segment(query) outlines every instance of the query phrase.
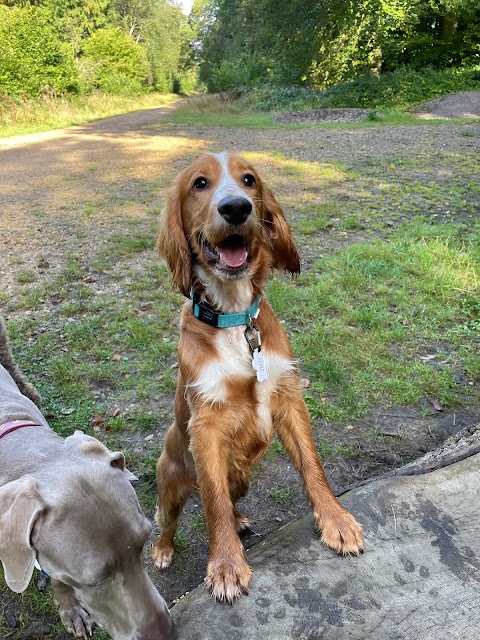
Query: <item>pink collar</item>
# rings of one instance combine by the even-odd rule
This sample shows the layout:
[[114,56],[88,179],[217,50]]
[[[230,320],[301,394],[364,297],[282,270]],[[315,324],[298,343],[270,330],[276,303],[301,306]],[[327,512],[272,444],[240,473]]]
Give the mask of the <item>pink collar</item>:
[[44,426],[37,422],[32,421],[28,420],[16,420],[14,421],[6,422],[0,426],[0,439],[9,433],[23,427],[36,426]]

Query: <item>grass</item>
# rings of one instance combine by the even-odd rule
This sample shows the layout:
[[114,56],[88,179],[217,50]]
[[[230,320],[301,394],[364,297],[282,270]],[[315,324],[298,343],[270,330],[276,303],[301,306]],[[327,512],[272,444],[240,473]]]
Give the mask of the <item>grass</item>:
[[296,490],[286,487],[281,486],[276,483],[267,490],[267,496],[277,504],[286,505],[291,504],[294,500],[296,494]]
[[[411,405],[421,412],[425,397],[437,399],[448,408],[475,402],[480,376],[480,290],[480,226],[477,221],[479,188],[472,176],[480,172],[480,159],[472,155],[435,149],[391,160],[373,158],[354,168],[334,162],[314,163],[263,150],[243,154],[258,164],[284,207],[308,267],[295,281],[276,277],[268,287],[268,297],[288,332],[303,375],[311,381],[305,395],[316,431],[326,420],[339,438],[316,438],[323,461],[336,456],[354,457],[356,451],[341,440],[344,428],[367,415],[373,406]],[[37,209],[33,214],[54,237],[68,232],[68,244],[58,255],[59,268],[47,277],[15,255],[8,264],[18,284],[13,295],[0,290],[0,302],[20,365],[40,388],[51,426],[64,436],[79,428],[99,437],[109,446],[125,451],[128,468],[147,479],[139,487],[140,502],[151,519],[155,503],[155,465],[162,436],[170,424],[177,373],[178,312],[184,298],[171,290],[169,273],[153,254],[159,207],[158,198],[147,195],[157,187],[146,180],[138,180],[121,196],[80,200],[57,216]],[[13,634],[0,609],[0,636],[19,640],[38,612],[57,620],[49,598],[31,586],[19,600],[30,608]],[[206,535],[203,517],[196,511],[176,536],[176,545],[189,551],[175,563],[188,562],[195,554],[195,539]],[[266,492],[271,503],[290,506],[295,499],[295,490],[272,481]],[[267,454],[267,464],[273,464],[286,454],[276,440]],[[468,139],[475,129],[466,127],[458,134]],[[233,113],[231,122],[241,122],[242,113]],[[458,386],[455,377],[460,372],[466,382]],[[103,419],[99,427],[91,422],[94,418]],[[84,252],[85,238],[93,238]]]
[[[472,119],[452,118],[438,118],[424,119],[401,110],[405,107],[380,107],[370,112],[364,120],[352,123],[302,123],[280,124],[273,120],[273,116],[284,111],[304,110],[320,108],[340,108],[338,107],[326,107],[314,92],[307,98],[302,98],[297,104],[291,105],[281,100],[271,103],[251,98],[250,94],[239,98],[237,94],[211,94],[191,97],[166,116],[166,122],[179,125],[189,125],[199,127],[217,127],[257,129],[275,129],[290,130],[319,127],[328,128],[366,128],[382,126],[407,126],[412,124],[426,126],[467,122]],[[340,101],[340,107],[348,108],[348,101]]]
[[206,94],[191,97],[177,108],[167,117],[167,121],[178,124],[187,125],[215,126],[232,127],[242,126],[250,128],[272,128],[278,126],[271,119],[269,114],[250,110],[241,100],[237,100],[226,94]]
[[52,130],[85,123],[112,116],[143,109],[152,108],[168,104],[179,98],[173,94],[163,94],[153,93],[132,97],[95,93],[91,95],[56,97],[47,94],[35,100],[30,100],[25,98],[17,99],[0,96],[0,138]]
[[[242,89],[229,93],[199,95],[181,105],[170,117],[171,122],[190,125],[260,128],[281,127],[285,129],[305,128],[314,126],[359,128],[383,125],[392,126],[418,124],[427,125],[466,121],[461,119],[419,119],[407,110],[418,104],[449,93],[472,90],[480,90],[480,67],[434,69],[429,67],[419,70],[408,67],[400,67],[395,71],[383,74],[379,77],[363,76],[336,85],[324,90],[295,86],[291,87],[272,85],[259,86],[251,89]],[[272,115],[283,112],[325,108],[359,108],[368,110],[366,120],[351,124],[289,124],[279,125],[273,122]]]
[[[475,354],[479,335],[478,315],[480,226],[467,229],[458,224],[433,225],[419,219],[398,228],[388,239],[356,244],[318,261],[294,283],[277,278],[268,287],[268,296],[275,310],[287,323],[295,353],[312,384],[306,397],[312,415],[339,422],[358,417],[374,404],[416,404],[424,397],[435,396],[447,407],[455,402],[455,371],[461,367],[468,379],[475,380],[478,375]],[[56,428],[64,434],[89,425],[93,416],[102,415],[111,431],[121,432],[132,427],[142,432],[160,428],[159,416],[150,413],[149,399],[157,397],[159,388],[171,395],[176,383],[175,363],[177,334],[174,320],[181,298],[154,283],[168,280],[165,266],[152,262],[139,278],[135,268],[125,270],[125,260],[151,248],[150,235],[138,232],[130,237],[120,234],[111,238],[109,281],[122,274],[126,298],[106,295],[99,301],[83,281],[84,269],[72,257],[48,289],[49,296],[60,300],[53,325],[26,346],[22,337],[34,330],[40,319],[12,323],[10,329],[21,358],[28,350],[27,369],[35,369]],[[436,363],[426,364],[419,359],[420,350],[431,348],[440,336],[451,344],[454,353]],[[47,292],[38,288],[35,295],[25,292],[17,306],[21,309],[36,308]],[[103,262],[103,248],[90,258],[93,269]],[[147,291],[149,300],[145,313],[138,315]],[[121,417],[111,418],[117,406],[122,408]],[[356,229],[347,216],[343,228]]]
[[[476,314],[480,278],[479,259],[480,226],[469,230],[453,225],[434,226],[418,221],[403,226],[391,236],[389,242],[378,240],[367,244],[359,243],[314,264],[312,271],[301,277],[295,285],[276,280],[269,286],[269,298],[274,308],[283,315],[291,328],[294,352],[298,355],[312,384],[306,399],[312,414],[336,422],[361,417],[372,405],[415,405],[428,396],[437,398],[447,407],[456,403],[455,370],[462,370],[471,382],[478,379],[478,361],[475,355],[480,335]],[[434,349],[440,336],[452,346],[449,355],[444,357],[439,353],[435,361],[423,362],[420,357],[424,350]]]

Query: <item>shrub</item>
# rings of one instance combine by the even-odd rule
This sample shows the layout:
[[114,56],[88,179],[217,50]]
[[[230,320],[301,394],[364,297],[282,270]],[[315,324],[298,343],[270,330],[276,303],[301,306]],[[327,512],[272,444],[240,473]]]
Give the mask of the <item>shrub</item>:
[[53,91],[57,93],[76,90],[78,86],[78,77],[74,61],[73,51],[70,45],[61,41],[59,35],[49,21],[47,14],[37,7],[18,7],[8,8],[0,5],[0,93],[12,95],[24,94],[30,97],[35,97],[46,91]]
[[132,38],[118,27],[97,30],[86,42],[84,46],[82,62],[85,67],[89,69],[94,78],[93,83],[96,87],[108,93],[128,93],[133,94],[142,92],[145,88],[150,71],[146,54],[142,46],[138,45]]
[[460,69],[451,68],[442,70],[427,68],[418,71],[410,67],[401,67],[394,71],[383,74],[379,77],[361,76],[351,81],[340,83],[324,91],[298,87],[282,87],[267,85],[245,92],[243,97],[254,109],[262,111],[278,111],[323,108],[374,108],[403,110],[421,102],[446,94],[460,91],[480,89],[480,68]]

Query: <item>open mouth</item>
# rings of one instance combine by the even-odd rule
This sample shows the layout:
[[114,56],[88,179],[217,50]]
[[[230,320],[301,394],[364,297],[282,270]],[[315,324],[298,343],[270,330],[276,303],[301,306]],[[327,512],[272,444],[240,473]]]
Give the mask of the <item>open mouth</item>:
[[217,245],[213,246],[203,240],[202,245],[206,256],[210,265],[222,271],[229,273],[237,273],[242,271],[248,266],[249,250],[249,246],[241,235],[231,235]]

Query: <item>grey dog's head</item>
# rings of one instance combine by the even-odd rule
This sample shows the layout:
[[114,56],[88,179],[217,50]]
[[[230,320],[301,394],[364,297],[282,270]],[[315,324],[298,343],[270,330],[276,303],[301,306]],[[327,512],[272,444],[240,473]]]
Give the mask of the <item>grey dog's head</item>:
[[[96,439],[78,432],[64,441],[67,464],[61,467],[53,461],[46,478],[39,480],[27,475],[0,488],[0,553],[7,583],[14,591],[22,592],[28,585],[36,558],[45,572],[54,580],[58,580],[69,587],[78,603],[98,625],[104,628],[117,640],[173,640],[176,636],[174,625],[165,603],[146,573],[143,562],[143,549],[151,530],[151,525],[142,513],[134,490],[129,481],[131,475],[125,468],[123,454],[110,451]],[[7,548],[6,539],[12,544]]]

